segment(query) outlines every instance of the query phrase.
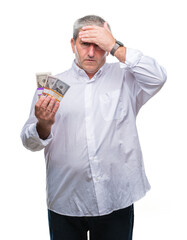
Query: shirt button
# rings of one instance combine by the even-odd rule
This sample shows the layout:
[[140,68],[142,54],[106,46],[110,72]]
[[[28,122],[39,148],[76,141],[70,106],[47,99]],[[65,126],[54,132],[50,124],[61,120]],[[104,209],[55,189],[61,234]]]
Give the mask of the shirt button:
[[94,176],[95,181],[98,182],[100,180],[100,176]]

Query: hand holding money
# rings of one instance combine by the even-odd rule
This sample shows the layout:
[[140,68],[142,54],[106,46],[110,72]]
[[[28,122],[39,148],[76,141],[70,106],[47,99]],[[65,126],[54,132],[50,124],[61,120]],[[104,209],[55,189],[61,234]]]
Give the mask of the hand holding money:
[[38,73],[36,74],[37,84],[37,91],[39,99],[36,104],[35,107],[35,115],[38,120],[36,128],[40,138],[44,140],[45,139],[49,136],[51,132],[51,128],[55,121],[55,116],[58,109],[60,105],[60,102],[65,94],[69,88],[69,87],[70,86],[63,82],[59,79],[53,76],[50,75],[52,74],[48,72],[46,73]]
[[50,135],[52,125],[54,124],[55,120],[55,116],[58,109],[60,105],[60,103],[53,98],[49,96],[48,97],[42,96],[37,102],[35,106],[35,115],[38,120],[37,126],[36,126],[38,134],[39,134],[40,138],[44,140],[45,139]]
[[51,76],[51,73],[47,72],[48,73],[38,73],[36,74],[37,84],[37,88],[38,96],[40,97],[43,95],[47,96],[51,96],[55,98],[56,100],[60,102],[70,86],[56,77],[55,76]]

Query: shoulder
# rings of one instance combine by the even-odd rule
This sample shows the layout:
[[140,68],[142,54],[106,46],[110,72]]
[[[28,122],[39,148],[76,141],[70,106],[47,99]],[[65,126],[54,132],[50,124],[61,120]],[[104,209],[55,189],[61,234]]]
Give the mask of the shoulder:
[[56,77],[62,81],[67,82],[69,81],[67,80],[72,78],[71,77],[73,73],[72,72],[72,68],[69,69],[63,72],[56,74],[55,77]]
[[60,79],[65,76],[69,75],[70,71],[71,73],[71,68],[63,72],[57,74],[54,76]]
[[110,73],[114,73],[115,75],[115,72],[118,76],[118,74],[122,75],[120,74],[124,75],[124,74],[128,69],[127,70],[127,65],[123,63],[119,62],[115,62],[113,63],[107,63],[107,66],[106,71]]

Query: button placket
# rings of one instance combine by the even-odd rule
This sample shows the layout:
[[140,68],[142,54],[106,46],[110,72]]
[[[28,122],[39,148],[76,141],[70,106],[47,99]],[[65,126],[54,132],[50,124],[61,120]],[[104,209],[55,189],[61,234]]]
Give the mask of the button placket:
[[91,168],[91,172],[93,179],[95,187],[96,196],[98,201],[98,205],[101,200],[101,198],[99,201],[99,197],[100,197],[98,193],[100,192],[98,188],[100,188],[101,187],[97,184],[101,181],[101,170],[100,163],[98,158],[95,154],[96,150],[95,140],[94,131],[93,109],[92,102],[93,104],[93,98],[92,100],[93,92],[93,86],[92,82],[88,83],[87,82],[85,89],[85,116],[86,130],[86,134],[88,151],[90,168]]
[[100,162],[96,156],[95,157],[91,157],[90,160],[90,164],[92,168],[94,176],[93,174],[93,176],[96,182],[100,181],[101,179],[101,169]]

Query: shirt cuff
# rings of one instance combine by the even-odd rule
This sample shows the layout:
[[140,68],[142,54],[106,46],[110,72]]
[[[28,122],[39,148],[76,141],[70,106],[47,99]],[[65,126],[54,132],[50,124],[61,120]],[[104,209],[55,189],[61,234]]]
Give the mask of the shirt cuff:
[[36,124],[38,123],[34,123],[30,125],[28,131],[29,129],[29,134],[31,138],[36,140],[37,142],[45,147],[46,146],[49,144],[53,137],[53,135],[51,132],[47,139],[44,140],[40,138],[36,128]]
[[141,52],[138,50],[133,49],[129,48],[126,48],[126,59],[125,63],[120,62],[120,68],[132,68],[138,64],[141,59],[143,55],[142,52]]

